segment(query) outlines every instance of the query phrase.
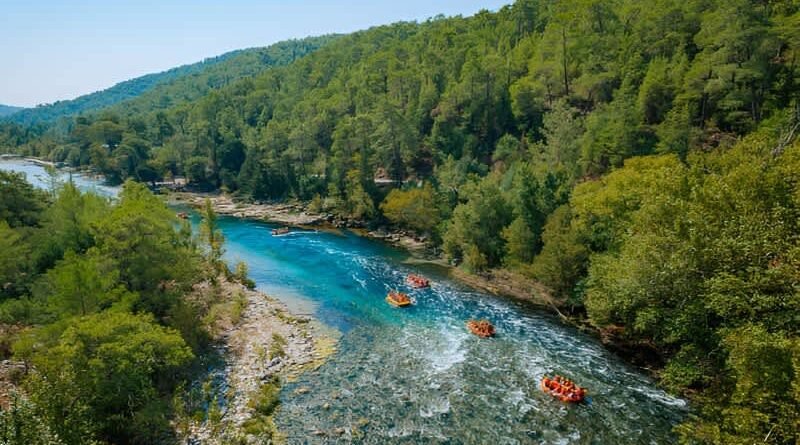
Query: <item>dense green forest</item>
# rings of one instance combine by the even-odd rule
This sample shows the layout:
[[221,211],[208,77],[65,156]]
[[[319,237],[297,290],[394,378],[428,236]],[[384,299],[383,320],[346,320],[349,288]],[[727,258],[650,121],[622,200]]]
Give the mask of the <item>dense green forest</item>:
[[24,108],[5,105],[0,104],[0,117],[4,117],[10,115],[19,111],[24,110],[22,109]]
[[323,36],[282,42],[263,48],[253,48],[234,51],[196,63],[175,68],[160,73],[150,74],[123,82],[104,90],[82,96],[75,99],[60,101],[27,109],[10,117],[9,121],[27,126],[42,124],[46,127],[55,123],[60,119],[84,113],[91,113],[110,108],[111,112],[132,115],[145,110],[151,111],[162,109],[196,99],[206,94],[211,90],[219,88],[246,77],[256,75],[271,67],[285,65],[315,50],[336,37],[334,36]]
[[204,236],[195,240],[187,223],[181,225],[173,212],[143,185],[132,182],[126,183],[118,200],[113,202],[92,194],[82,194],[70,182],[48,192],[35,189],[19,174],[0,171],[0,312],[2,356],[24,361],[25,369],[12,377],[26,395],[11,401],[11,407],[0,411],[0,442],[7,444],[158,444],[175,434],[170,421],[185,408],[180,399],[192,365],[207,352],[210,342],[208,313],[220,297],[212,292],[209,299],[187,298],[194,284],[204,280],[214,283],[220,273],[230,273],[218,260],[222,240],[213,224],[213,213],[205,214]]
[[577,315],[614,340],[655,352],[662,384],[696,401],[696,413],[676,429],[685,443],[797,443],[800,424],[800,145],[795,139],[800,129],[800,4],[794,1],[749,1],[520,0],[498,12],[383,26],[341,37],[294,63],[233,83],[193,101],[164,109],[145,102],[135,115],[118,112],[76,118],[69,134],[30,138],[21,127],[0,134],[16,151],[97,169],[114,181],[186,176],[195,188],[222,189],[246,200],[304,200],[321,210],[374,224],[392,224],[429,235],[451,261],[473,272],[505,266],[540,280]]

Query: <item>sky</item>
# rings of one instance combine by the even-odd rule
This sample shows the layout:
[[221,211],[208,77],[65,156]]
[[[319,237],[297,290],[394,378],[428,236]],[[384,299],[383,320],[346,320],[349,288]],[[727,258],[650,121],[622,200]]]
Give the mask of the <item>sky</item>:
[[157,0],[0,0],[0,105],[31,106],[72,98],[109,87],[124,80],[198,61],[236,49],[268,45],[286,39],[333,33],[347,33],[377,25],[409,20],[421,21],[437,15],[471,15],[483,9],[494,11],[513,0]]

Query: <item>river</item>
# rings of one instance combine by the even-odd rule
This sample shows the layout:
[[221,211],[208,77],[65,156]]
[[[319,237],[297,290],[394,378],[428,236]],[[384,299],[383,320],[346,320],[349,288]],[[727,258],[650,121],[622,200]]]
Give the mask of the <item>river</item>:
[[[322,367],[284,386],[276,422],[292,443],[505,444],[658,444],[675,442],[671,429],[687,413],[686,403],[659,390],[651,379],[604,349],[596,340],[564,325],[548,313],[525,304],[477,292],[448,279],[444,271],[433,266],[410,265],[407,253],[352,234],[300,231],[277,237],[270,236],[270,224],[224,217],[219,220],[226,239],[226,260],[246,262],[259,289],[280,299],[298,311],[308,313],[341,334],[338,350]],[[544,374],[564,374],[589,389],[590,401],[579,405],[567,405],[540,391],[537,384]],[[496,325],[498,336],[483,340],[467,333],[464,322],[472,318],[487,318]],[[408,290],[416,304],[406,309],[395,309],[383,301],[388,289]],[[3,161],[0,169],[24,170],[38,187],[48,184],[31,176],[43,174],[40,167],[17,161]],[[403,283],[408,272],[419,272],[433,279],[431,289],[411,290]],[[89,178],[79,177],[78,186],[112,194],[114,189],[101,186]]]

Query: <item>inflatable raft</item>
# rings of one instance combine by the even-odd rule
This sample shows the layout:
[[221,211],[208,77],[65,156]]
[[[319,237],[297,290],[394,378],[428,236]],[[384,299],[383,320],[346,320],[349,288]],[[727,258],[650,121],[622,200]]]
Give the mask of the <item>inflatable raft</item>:
[[557,375],[552,380],[546,376],[543,377],[540,384],[542,391],[548,393],[564,402],[571,403],[578,403],[583,401],[586,395],[586,390],[574,384],[571,380]]
[[489,321],[485,320],[471,320],[466,323],[467,327],[473,334],[483,338],[491,337],[495,335],[495,328]]
[[412,303],[410,298],[404,293],[399,292],[395,291],[392,291],[387,294],[386,300],[388,303],[396,307],[403,307],[410,306]]

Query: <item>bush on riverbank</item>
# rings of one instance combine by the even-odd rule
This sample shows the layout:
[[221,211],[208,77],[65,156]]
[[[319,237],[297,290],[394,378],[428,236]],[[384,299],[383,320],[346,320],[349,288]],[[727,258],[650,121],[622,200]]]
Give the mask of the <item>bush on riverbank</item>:
[[280,406],[280,381],[276,378],[275,378],[261,385],[258,392],[252,396],[250,403],[255,414],[243,424],[243,431],[249,435],[254,436],[260,440],[269,442],[279,434],[272,418],[275,411]]

